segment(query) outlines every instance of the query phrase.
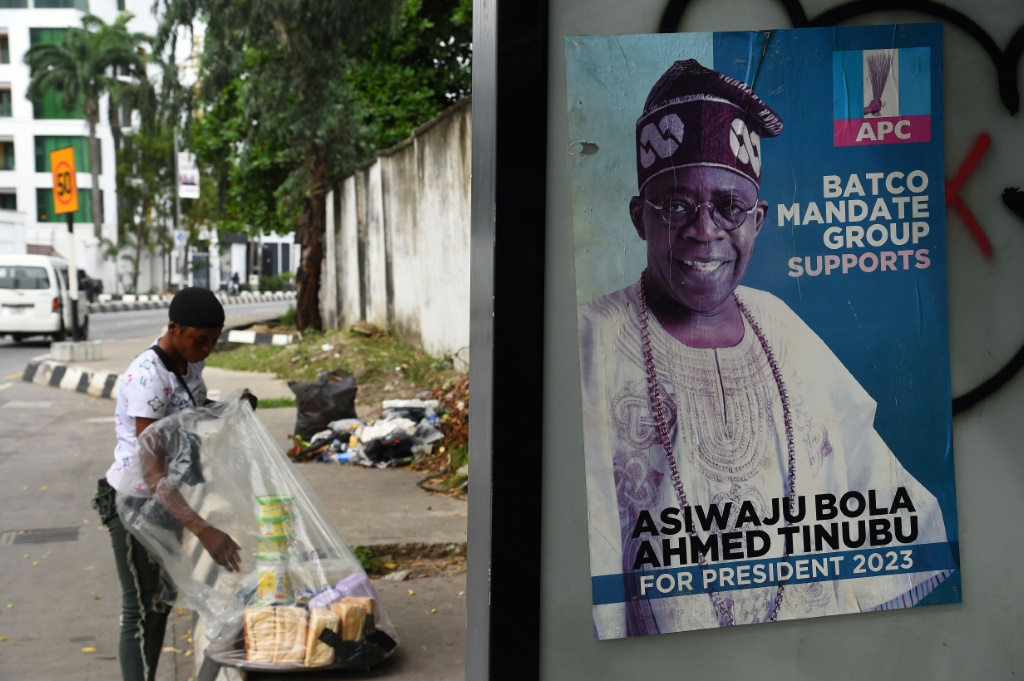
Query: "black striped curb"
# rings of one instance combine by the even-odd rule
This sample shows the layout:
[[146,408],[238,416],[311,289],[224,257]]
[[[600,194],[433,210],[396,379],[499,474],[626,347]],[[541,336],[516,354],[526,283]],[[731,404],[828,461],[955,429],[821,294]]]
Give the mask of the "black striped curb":
[[222,333],[218,340],[222,342],[247,344],[276,345],[287,345],[291,343],[295,340],[295,336],[290,334],[273,334],[241,330],[230,330]]
[[35,358],[28,363],[23,373],[22,380],[34,384],[48,386],[110,399],[116,398],[119,374],[102,371],[94,371],[56,362],[43,358]]
[[[112,297],[112,299],[88,304],[88,312],[93,313],[117,312],[168,308],[172,296],[152,296],[130,301],[121,300]],[[269,292],[261,294],[241,294],[237,296],[217,295],[218,299],[225,305],[231,305],[280,300],[295,300],[296,292],[288,292]]]

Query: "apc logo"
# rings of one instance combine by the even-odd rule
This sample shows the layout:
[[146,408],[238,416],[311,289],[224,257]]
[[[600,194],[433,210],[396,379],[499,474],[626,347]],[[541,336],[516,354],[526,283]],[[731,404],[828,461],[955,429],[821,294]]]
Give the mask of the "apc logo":
[[932,74],[930,49],[926,47],[833,52],[833,123],[834,147],[927,142],[931,140],[931,82]]
[[740,162],[752,166],[755,176],[759,177],[761,165],[761,152],[759,134],[750,132],[742,119],[734,119],[731,126],[729,143],[733,153]]
[[649,168],[657,158],[669,158],[679,147],[683,140],[684,125],[677,114],[671,113],[664,116],[656,127],[653,122],[646,125],[641,132],[640,143],[640,160],[643,168]]

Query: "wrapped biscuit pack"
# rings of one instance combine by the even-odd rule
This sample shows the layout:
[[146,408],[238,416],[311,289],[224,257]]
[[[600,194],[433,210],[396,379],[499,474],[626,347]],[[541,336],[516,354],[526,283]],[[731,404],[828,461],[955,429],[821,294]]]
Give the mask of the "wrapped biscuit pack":
[[[196,610],[202,616],[209,645],[205,654],[220,664],[250,670],[281,670],[366,668],[389,656],[397,644],[394,628],[357,558],[328,521],[318,500],[246,403],[234,396],[223,402],[168,417],[151,425],[140,438],[138,464],[127,468],[117,498],[118,511],[127,529],[161,562],[176,591],[175,605]],[[232,572],[219,564],[191,530],[207,524],[228,535],[238,547],[239,569]]]

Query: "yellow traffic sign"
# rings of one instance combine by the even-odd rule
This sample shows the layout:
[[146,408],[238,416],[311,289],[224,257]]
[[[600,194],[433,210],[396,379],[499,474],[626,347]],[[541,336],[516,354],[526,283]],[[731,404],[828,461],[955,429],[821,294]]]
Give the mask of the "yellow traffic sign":
[[74,155],[74,149],[70,147],[58,149],[50,152],[50,162],[53,179],[54,207],[56,214],[75,213],[79,208]]

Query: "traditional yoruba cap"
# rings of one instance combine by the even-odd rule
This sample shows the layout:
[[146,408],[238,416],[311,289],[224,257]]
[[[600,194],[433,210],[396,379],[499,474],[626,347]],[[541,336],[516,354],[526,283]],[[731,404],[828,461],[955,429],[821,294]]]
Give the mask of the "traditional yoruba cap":
[[220,328],[224,325],[225,313],[222,305],[213,292],[207,289],[198,287],[190,287],[182,290],[175,294],[169,306],[169,320],[183,326],[204,329]]
[[676,62],[665,72],[650,91],[636,128],[638,184],[641,191],[649,180],[666,171],[689,166],[711,166],[727,168],[746,177],[759,186],[761,165],[761,138],[778,136],[783,128],[781,119],[745,83],[702,66],[695,59]]

